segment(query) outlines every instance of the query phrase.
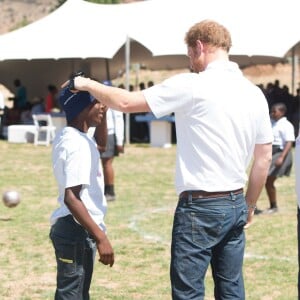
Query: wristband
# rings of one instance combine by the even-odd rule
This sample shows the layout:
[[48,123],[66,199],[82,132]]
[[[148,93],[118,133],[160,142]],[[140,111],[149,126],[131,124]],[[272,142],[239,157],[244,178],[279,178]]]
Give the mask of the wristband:
[[248,206],[247,204],[248,208],[255,210],[256,210],[257,206],[256,208],[256,205],[254,205],[248,204]]

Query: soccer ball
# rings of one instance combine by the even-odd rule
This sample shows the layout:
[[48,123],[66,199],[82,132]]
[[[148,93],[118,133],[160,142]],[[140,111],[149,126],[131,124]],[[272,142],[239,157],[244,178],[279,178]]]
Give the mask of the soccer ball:
[[21,199],[19,193],[16,191],[11,190],[3,193],[2,199],[5,205],[10,208],[17,206],[20,202]]

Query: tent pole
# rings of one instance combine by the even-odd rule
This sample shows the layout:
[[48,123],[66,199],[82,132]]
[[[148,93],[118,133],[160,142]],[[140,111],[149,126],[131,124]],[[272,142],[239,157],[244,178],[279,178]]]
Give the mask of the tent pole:
[[[125,67],[126,71],[125,76],[125,86],[127,90],[129,90],[130,76],[130,39],[127,35],[126,39],[125,50]],[[130,114],[128,113],[126,113],[125,118],[125,122],[126,126],[125,131],[125,140],[126,144],[130,144]]]
[[292,76],[291,81],[292,93],[294,96],[295,88],[295,82],[296,66],[296,62],[295,47],[293,47],[292,50],[292,74],[291,74]]
[[106,57],[105,61],[106,73],[106,80],[111,80],[110,76],[109,61]]

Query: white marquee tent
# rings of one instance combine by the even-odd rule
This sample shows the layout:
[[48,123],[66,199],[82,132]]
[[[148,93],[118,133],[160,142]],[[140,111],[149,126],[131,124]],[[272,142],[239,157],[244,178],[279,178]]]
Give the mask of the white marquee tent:
[[207,18],[214,19],[224,24],[232,32],[233,46],[230,53],[232,59],[238,62],[241,67],[259,63],[273,63],[285,59],[287,54],[300,40],[300,35],[297,24],[300,1],[296,0],[287,0],[281,3],[255,0],[212,0],[208,1],[196,0],[151,0],[119,5],[103,5],[87,2],[83,0],[68,0],[65,4],[46,17],[25,27],[0,36],[0,82],[11,88],[13,79],[19,77],[28,88],[29,96],[44,95],[46,87],[49,83],[58,84],[66,79],[71,72],[82,69],[92,76],[101,80],[108,76],[114,77],[120,72],[124,72],[128,64],[125,59],[125,43],[129,37],[131,41],[130,52],[130,63],[139,63],[151,69],[171,69],[188,67],[188,62],[184,40],[185,31],[194,23]]

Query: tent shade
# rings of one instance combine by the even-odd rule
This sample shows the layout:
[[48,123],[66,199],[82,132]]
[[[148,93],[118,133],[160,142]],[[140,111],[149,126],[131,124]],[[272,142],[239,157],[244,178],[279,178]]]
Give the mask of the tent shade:
[[[300,41],[300,35],[297,24],[300,1],[296,0],[286,0],[283,5],[270,5],[269,1],[250,0],[212,0],[208,1],[198,0],[154,0],[142,1],[128,4],[110,5],[96,4],[81,0],[68,0],[54,12],[36,22],[17,30],[0,36],[0,82],[13,89],[12,82],[14,78],[21,78],[23,83],[28,87],[28,92],[31,97],[42,94],[49,83],[58,84],[63,81],[72,72],[82,69],[91,76],[99,79],[114,78],[126,70],[125,63],[133,64],[137,63],[146,68],[154,70],[165,69],[169,70],[189,67],[184,38],[186,31],[194,24],[204,19],[214,19],[225,25],[231,31],[233,44],[229,57],[243,68],[250,65],[281,62],[286,60],[291,53],[291,48]],[[125,44],[128,37],[130,38],[130,60],[125,62]]]
[[[230,54],[234,56],[240,55],[255,58],[260,62],[268,56],[282,58],[300,39],[297,23],[300,4],[299,0],[286,0],[283,5],[271,5],[268,1],[250,0],[213,0],[206,2],[199,0],[150,0],[127,4],[109,5],[91,3],[83,0],[69,0],[51,14],[25,27],[0,36],[0,60],[15,59],[106,58],[111,59],[126,41],[127,36],[138,42],[150,51],[152,56],[180,55],[186,55],[186,47],[184,43],[184,36],[190,26],[204,19],[214,19],[225,25],[231,31],[233,44]],[[284,15],[284,22],[281,21]],[[267,13],[271,9],[272,13]],[[171,9],[172,13],[168,13]]]

